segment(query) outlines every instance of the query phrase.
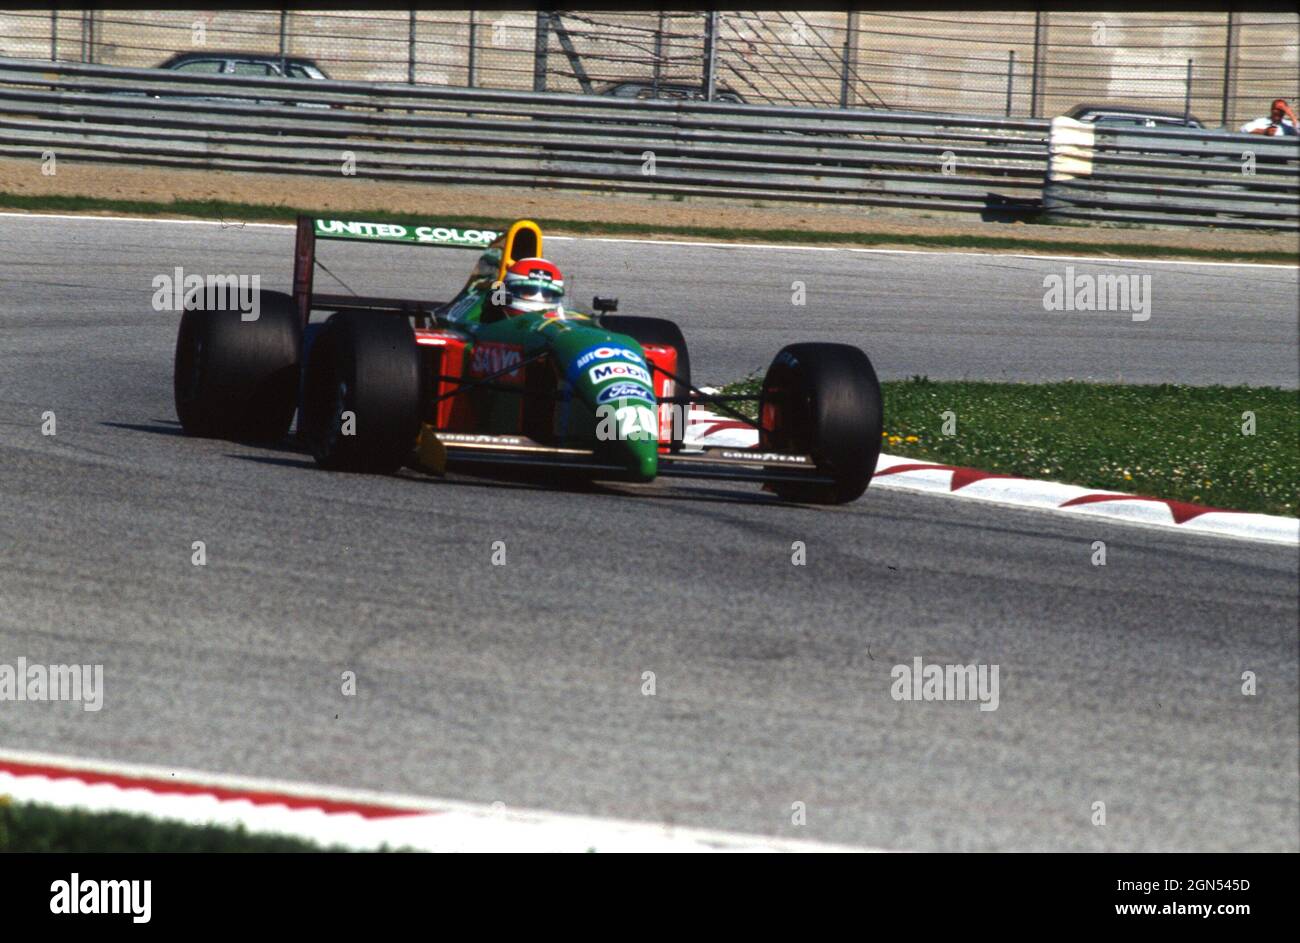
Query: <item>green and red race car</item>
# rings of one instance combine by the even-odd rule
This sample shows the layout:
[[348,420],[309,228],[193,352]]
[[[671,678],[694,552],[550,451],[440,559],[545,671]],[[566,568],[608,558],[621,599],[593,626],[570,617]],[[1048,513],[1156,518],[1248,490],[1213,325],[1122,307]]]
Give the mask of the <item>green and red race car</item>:
[[[843,504],[866,490],[878,458],[883,419],[880,387],[867,355],[853,345],[793,343],[776,354],[762,384],[756,423],[732,407],[741,397],[710,394],[692,385],[689,350],[679,327],[668,319],[616,315],[617,300],[596,296],[589,314],[565,305],[562,275],[543,256],[543,234],[535,222],[520,219],[503,232],[434,225],[415,226],[300,217],[297,226],[292,295],[261,290],[255,320],[233,307],[200,303],[185,309],[179,328],[174,367],[175,403],[182,426],[188,434],[258,441],[282,439],[298,415],[298,435],[322,468],[393,475],[405,466],[433,473],[510,465],[544,466],[600,480],[647,482],[663,476],[755,481],[789,501]],[[482,251],[464,287],[448,301],[315,293],[316,243],[326,240],[356,240],[400,246],[474,248]],[[692,446],[683,433],[692,409],[711,409],[757,428],[757,448]]]

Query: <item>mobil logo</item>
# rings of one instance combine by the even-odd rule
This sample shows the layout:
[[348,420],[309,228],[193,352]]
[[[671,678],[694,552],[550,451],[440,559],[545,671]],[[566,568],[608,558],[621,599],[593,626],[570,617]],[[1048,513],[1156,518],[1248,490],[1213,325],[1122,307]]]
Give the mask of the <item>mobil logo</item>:
[[597,384],[613,380],[638,381],[649,386],[651,382],[649,371],[640,365],[620,362],[599,363],[589,369],[588,376],[592,383]]

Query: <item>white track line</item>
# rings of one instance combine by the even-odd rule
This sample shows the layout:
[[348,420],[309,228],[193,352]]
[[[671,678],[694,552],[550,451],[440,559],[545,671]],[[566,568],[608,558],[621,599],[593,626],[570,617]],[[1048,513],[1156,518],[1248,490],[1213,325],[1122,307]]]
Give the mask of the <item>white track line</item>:
[[[817,246],[791,244],[773,244],[645,239],[602,236],[548,236],[554,241],[585,241],[667,246],[829,252],[843,251],[886,255],[961,256],[980,258],[1019,258],[1037,260],[1221,267],[1276,269],[1299,269],[1300,265],[1279,264],[1136,258],[1106,255],[1088,256],[1051,255],[1020,251],[986,251],[906,249],[885,249],[861,247]],[[32,218],[36,216],[53,219],[86,220],[219,226],[223,228],[257,227],[262,228],[293,229],[293,224],[281,224],[215,220],[175,219],[145,217],[42,213],[5,212],[0,212],[0,217]]]
[[[428,851],[506,852],[861,852],[877,849],[631,821],[484,805],[158,766],[64,757],[45,753],[0,749],[0,797],[70,809],[128,813],[197,825],[245,826],[249,831],[299,837],[323,844],[370,850],[384,845]],[[774,823],[784,814],[774,809]]]

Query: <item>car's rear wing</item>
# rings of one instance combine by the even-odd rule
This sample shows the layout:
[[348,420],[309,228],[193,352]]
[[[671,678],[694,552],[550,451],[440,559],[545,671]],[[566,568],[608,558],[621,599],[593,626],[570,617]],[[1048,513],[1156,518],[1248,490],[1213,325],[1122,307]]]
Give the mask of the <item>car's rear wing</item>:
[[487,228],[464,228],[433,223],[418,225],[379,223],[360,220],[321,218],[299,215],[297,219],[294,264],[293,295],[302,323],[307,324],[313,306],[340,306],[405,308],[427,306],[429,302],[355,296],[313,295],[313,281],[317,240],[343,240],[404,245],[485,250],[503,236],[502,232]]

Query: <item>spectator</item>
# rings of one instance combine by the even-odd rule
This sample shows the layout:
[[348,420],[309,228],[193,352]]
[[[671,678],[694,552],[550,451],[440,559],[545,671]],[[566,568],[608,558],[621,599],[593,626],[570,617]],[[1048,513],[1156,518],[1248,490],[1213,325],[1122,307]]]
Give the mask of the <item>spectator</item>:
[[1297,135],[1300,121],[1295,112],[1282,98],[1273,101],[1269,117],[1255,119],[1241,126],[1240,131],[1246,133],[1261,134],[1273,136],[1278,135]]

